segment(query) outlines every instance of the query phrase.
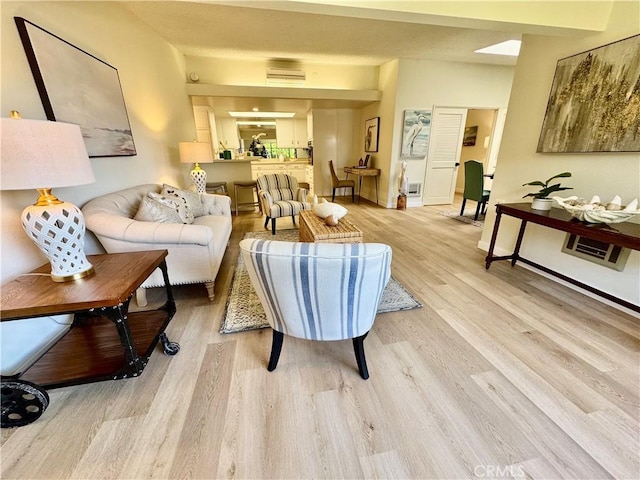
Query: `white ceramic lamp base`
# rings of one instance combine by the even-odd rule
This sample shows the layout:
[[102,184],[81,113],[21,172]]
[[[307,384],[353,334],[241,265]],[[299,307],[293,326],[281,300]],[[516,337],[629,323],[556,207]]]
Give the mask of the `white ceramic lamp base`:
[[61,202],[52,204],[27,206],[22,214],[22,221],[23,227],[27,234],[36,244],[49,260],[52,268],[51,275],[53,281],[62,282],[79,279],[94,273],[93,266],[88,261],[84,252],[84,244],[85,224],[83,215],[79,208],[70,202]]
[[197,193],[206,193],[206,184],[207,176],[206,171],[200,168],[197,163],[195,167],[190,173],[190,177],[196,187]]

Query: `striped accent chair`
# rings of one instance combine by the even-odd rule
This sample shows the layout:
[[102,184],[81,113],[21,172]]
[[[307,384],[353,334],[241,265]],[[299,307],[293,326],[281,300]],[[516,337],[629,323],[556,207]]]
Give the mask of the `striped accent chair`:
[[277,365],[285,335],[317,341],[329,341],[352,339],[359,374],[366,380],[369,376],[364,351],[364,340],[373,324],[382,293],[389,280],[392,251],[389,245],[374,243],[350,243],[344,244],[287,242],[252,239],[245,239],[240,242],[240,249],[252,283],[263,306],[269,323],[273,330],[272,346],[268,369],[273,372]]
[[295,226],[295,216],[303,210],[311,209],[313,205],[306,201],[308,190],[299,187],[297,179],[295,177],[285,174],[268,174],[257,177],[257,184],[258,194],[262,210],[266,216],[264,227],[267,228],[270,219],[271,221],[272,234],[275,235],[276,231],[276,219],[278,218],[291,216]]

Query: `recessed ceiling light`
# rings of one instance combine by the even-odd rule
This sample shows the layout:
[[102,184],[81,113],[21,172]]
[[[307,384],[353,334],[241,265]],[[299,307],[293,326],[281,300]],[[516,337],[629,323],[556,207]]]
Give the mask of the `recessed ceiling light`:
[[252,110],[254,112],[258,112],[259,110],[259,108],[257,107],[253,107]]
[[240,118],[253,118],[257,117],[264,118],[291,118],[295,116],[295,112],[261,112],[257,113],[253,111],[251,112],[239,112],[232,111],[228,112],[230,116]]
[[273,126],[277,125],[275,121],[236,121],[237,125],[242,126],[256,125],[257,126]]
[[510,40],[503,42],[483,48],[474,51],[474,53],[479,53],[501,55],[518,56],[521,44],[521,40]]

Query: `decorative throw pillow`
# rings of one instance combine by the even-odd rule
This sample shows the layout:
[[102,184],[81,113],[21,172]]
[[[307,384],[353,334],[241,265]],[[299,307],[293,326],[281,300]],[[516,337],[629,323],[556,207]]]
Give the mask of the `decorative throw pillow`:
[[194,219],[194,215],[186,203],[180,197],[172,196],[167,196],[163,195],[153,192],[149,192],[148,195],[150,198],[166,206],[176,209],[182,221],[182,223],[189,224],[193,223]]
[[199,217],[205,215],[205,210],[200,199],[200,196],[197,192],[180,189],[163,183],[163,188],[160,194],[167,196],[172,196],[180,198],[191,211],[195,217]]
[[176,207],[167,206],[148,196],[143,197],[138,210],[133,220],[149,222],[170,223],[183,223]]

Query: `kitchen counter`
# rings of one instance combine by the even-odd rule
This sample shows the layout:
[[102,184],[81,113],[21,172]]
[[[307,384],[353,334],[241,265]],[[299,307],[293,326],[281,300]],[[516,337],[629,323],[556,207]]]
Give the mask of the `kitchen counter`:
[[288,161],[281,161],[278,159],[267,158],[269,159],[257,160],[252,160],[252,164],[259,165],[278,165],[282,164],[289,165],[305,165],[310,164],[309,159],[305,158]]
[[216,164],[223,164],[242,163],[249,163],[253,161],[252,159],[227,159],[229,160],[217,159],[219,160],[215,160],[211,163]]

